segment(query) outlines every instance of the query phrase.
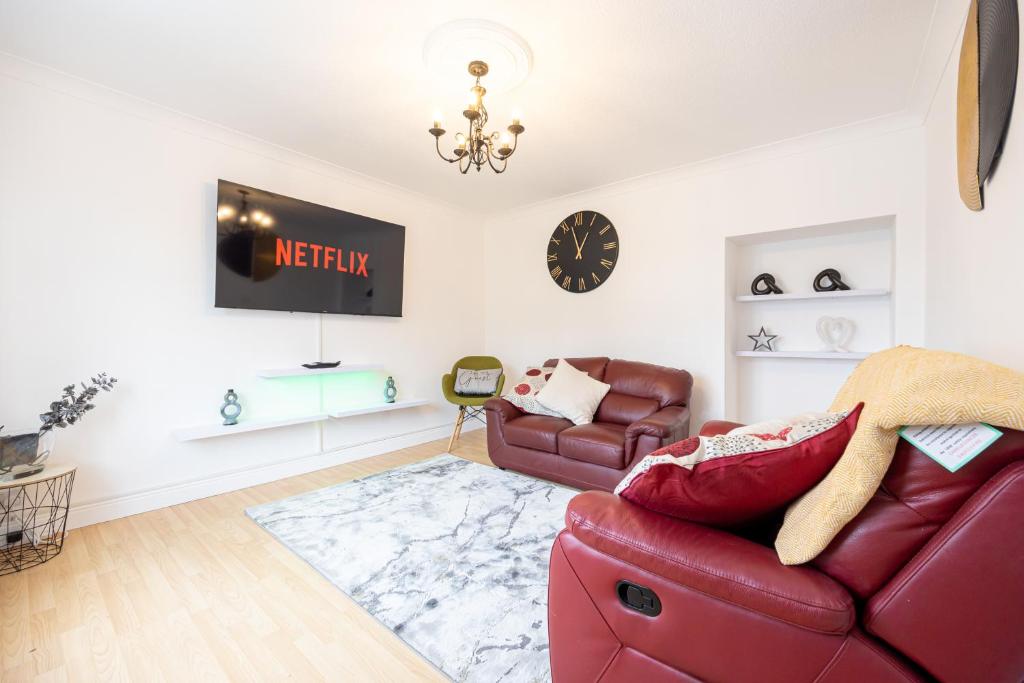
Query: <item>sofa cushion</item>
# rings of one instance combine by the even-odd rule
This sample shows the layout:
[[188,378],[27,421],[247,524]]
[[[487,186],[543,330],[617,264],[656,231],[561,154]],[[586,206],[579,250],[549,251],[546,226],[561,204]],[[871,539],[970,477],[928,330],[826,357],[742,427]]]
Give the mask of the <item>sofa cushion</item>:
[[725,435],[686,439],[655,451],[641,460],[617,486],[615,493],[632,502],[657,512],[708,525],[732,525],[756,520],[779,510],[817,484],[838,461],[855,430],[863,403],[852,410],[838,413],[802,415],[788,420],[776,420],[734,430]]
[[522,377],[512,385],[509,391],[501,397],[523,412],[554,417],[562,417],[559,412],[548,409],[536,400],[537,394],[544,388],[553,371],[547,368],[535,367],[528,367]]
[[609,391],[600,405],[594,419],[600,422],[606,422],[624,425],[629,425],[650,416],[659,410],[659,402],[655,399],[638,397]]
[[[574,367],[588,373],[594,380],[603,381],[605,369],[609,362],[608,357],[586,357],[584,358],[564,358],[568,363]],[[546,360],[543,366],[554,368],[560,359],[555,358]]]
[[575,460],[596,464],[615,469],[625,468],[625,426],[612,423],[595,422],[566,429],[558,434],[558,453],[563,456]]
[[607,363],[602,381],[611,385],[611,392],[656,400],[659,408],[671,405],[687,405],[692,390],[692,377],[687,371],[646,363],[615,359]]
[[550,410],[554,411],[569,419],[577,425],[592,423],[594,414],[609,389],[609,385],[592,378],[585,372],[577,369],[564,360],[560,360],[547,383],[536,395],[536,401]]
[[558,453],[558,436],[560,432],[573,426],[569,420],[558,417],[528,414],[506,422],[503,427],[506,441],[510,444],[526,448],[545,451],[551,453]]

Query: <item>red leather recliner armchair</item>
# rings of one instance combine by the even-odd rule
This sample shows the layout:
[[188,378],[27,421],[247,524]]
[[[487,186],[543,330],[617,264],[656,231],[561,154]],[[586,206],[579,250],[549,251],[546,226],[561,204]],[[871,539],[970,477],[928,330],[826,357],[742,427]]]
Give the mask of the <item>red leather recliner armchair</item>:
[[[549,590],[549,625],[554,683],[637,681],[806,682],[982,681],[989,683],[1024,679],[1024,433],[1004,429],[1004,436],[956,473],[950,473],[902,439],[881,487],[865,508],[815,560],[803,566],[783,566],[770,546],[774,534],[742,534],[703,526],[654,513],[604,492],[583,492],[569,504],[566,524],[552,548]],[[707,424],[701,434],[721,433],[737,425],[719,422]]]

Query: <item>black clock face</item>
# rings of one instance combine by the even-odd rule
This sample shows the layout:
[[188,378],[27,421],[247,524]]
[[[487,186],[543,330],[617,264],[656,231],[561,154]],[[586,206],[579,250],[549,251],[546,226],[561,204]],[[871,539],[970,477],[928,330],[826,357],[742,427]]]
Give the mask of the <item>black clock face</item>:
[[547,245],[546,254],[548,270],[553,280],[559,287],[574,293],[588,292],[602,285],[612,274],[619,256],[619,243],[616,229],[606,217],[596,211],[580,211],[569,216],[556,227]]

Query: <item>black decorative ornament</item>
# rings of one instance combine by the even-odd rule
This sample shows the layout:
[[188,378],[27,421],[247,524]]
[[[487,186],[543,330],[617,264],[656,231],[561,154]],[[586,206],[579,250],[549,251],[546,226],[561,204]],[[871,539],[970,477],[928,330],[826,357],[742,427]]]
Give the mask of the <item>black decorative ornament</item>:
[[768,351],[774,351],[771,345],[778,335],[770,335],[766,333],[764,326],[763,325],[757,335],[747,335],[754,343],[753,351],[757,351],[763,348]]
[[751,291],[753,295],[783,294],[783,290],[777,286],[774,276],[769,273],[762,273],[755,278],[751,284]]
[[620,246],[616,229],[606,217],[596,211],[584,210],[570,215],[557,226],[551,236],[546,247],[546,263],[550,276],[557,286],[571,293],[584,293],[598,288],[610,277],[618,261]]
[[338,367],[340,365],[340,361],[329,362],[323,361],[316,362],[308,363],[303,363],[302,367],[312,370],[323,369],[329,369]]
[[[821,271],[815,278],[813,283],[813,287],[816,292],[828,292],[840,290],[848,290],[851,288],[842,281],[840,273],[836,269],[828,268]],[[827,280],[828,284],[823,283]]]

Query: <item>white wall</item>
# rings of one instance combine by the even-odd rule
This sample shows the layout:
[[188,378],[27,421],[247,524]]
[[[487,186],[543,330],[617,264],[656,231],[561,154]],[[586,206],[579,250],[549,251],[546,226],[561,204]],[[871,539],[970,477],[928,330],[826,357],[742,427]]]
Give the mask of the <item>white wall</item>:
[[[488,220],[486,241],[487,287],[486,347],[512,372],[554,356],[606,355],[685,368],[694,375],[694,427],[709,418],[734,417],[725,395],[727,364],[734,342],[726,337],[726,295],[725,251],[726,237],[894,214],[894,341],[922,344],[924,303],[923,136],[920,127],[893,120],[833,132],[622,183],[528,207]],[[617,267],[607,283],[590,293],[571,294],[554,285],[547,272],[544,254],[548,238],[563,217],[583,209],[600,211],[616,225],[622,249]],[[827,371],[821,380],[835,384],[824,395],[833,394],[840,381]],[[794,387],[781,385],[778,392],[792,392]]]
[[[81,424],[59,433],[55,458],[80,464],[74,495],[78,524],[151,508],[446,435],[453,413],[440,397],[439,377],[458,356],[483,351],[482,290],[469,285],[481,279],[483,239],[475,216],[388,185],[20,61],[2,57],[0,69],[0,421],[31,426],[64,384],[105,369],[120,379],[116,392],[99,398],[97,409]],[[434,406],[346,420],[325,428],[323,456],[316,425],[305,425],[180,444],[170,436],[173,428],[215,420],[226,387],[239,389],[250,415],[266,412],[278,388],[254,377],[256,369],[294,365],[316,358],[319,339],[318,315],[217,309],[213,307],[214,212],[219,177],[407,226],[404,318],[325,317],[325,358],[385,363],[404,395],[435,399]]]
[[929,346],[967,353],[1024,371],[1024,318],[1021,314],[1019,282],[1024,246],[1024,107],[1020,106],[1024,97],[1024,61],[1019,65],[1016,105],[1001,159],[984,191],[985,207],[980,213],[968,210],[958,197],[956,170],[956,82],[959,54],[959,39],[951,54],[925,124],[926,137],[928,298],[927,307],[927,339]]

